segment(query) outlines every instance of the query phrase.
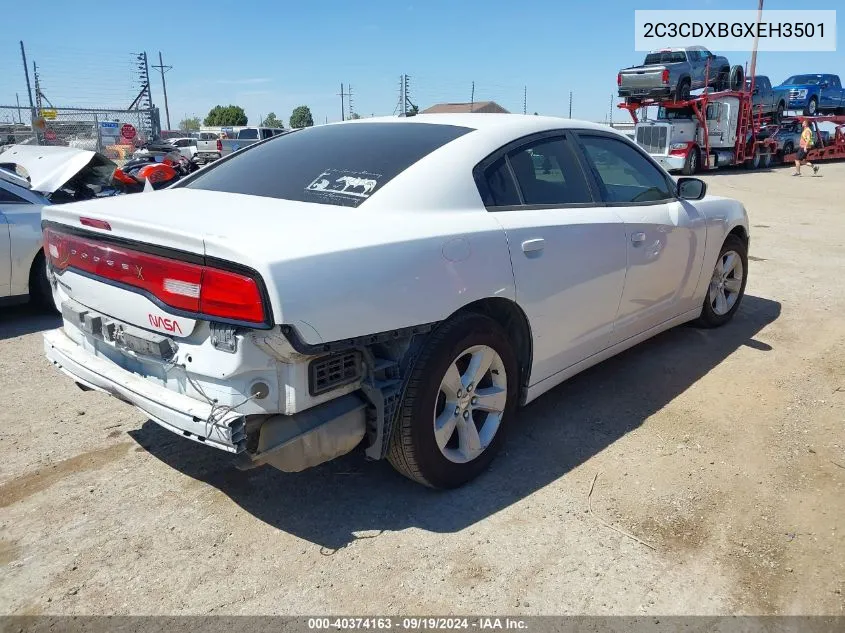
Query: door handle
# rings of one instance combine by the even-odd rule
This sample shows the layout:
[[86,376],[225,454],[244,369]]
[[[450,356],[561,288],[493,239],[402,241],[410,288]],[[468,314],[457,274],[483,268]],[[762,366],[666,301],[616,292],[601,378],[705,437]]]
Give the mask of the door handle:
[[645,242],[646,238],[646,234],[642,232],[638,232],[631,235],[631,240],[632,244],[636,246],[641,244]]
[[528,240],[522,242],[521,247],[524,253],[538,252],[543,250],[545,245],[545,241],[542,237]]

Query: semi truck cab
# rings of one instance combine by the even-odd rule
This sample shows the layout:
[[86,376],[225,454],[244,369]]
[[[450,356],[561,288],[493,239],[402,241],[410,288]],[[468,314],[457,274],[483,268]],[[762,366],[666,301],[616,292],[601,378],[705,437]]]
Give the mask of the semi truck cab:
[[681,171],[685,174],[692,174],[697,172],[705,159],[710,161],[711,166],[733,163],[740,106],[738,97],[726,96],[711,100],[707,105],[705,115],[710,147],[710,157],[704,157],[705,140],[701,124],[692,107],[658,107],[656,120],[644,119],[635,125],[635,141],[668,171]]

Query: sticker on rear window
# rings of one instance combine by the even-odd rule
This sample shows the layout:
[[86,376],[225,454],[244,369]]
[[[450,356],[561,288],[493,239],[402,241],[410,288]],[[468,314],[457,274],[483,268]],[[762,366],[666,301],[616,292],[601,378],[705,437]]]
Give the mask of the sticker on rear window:
[[329,169],[324,171],[306,187],[306,191],[319,196],[329,197],[366,199],[375,191],[382,175],[368,172],[356,172],[341,170]]

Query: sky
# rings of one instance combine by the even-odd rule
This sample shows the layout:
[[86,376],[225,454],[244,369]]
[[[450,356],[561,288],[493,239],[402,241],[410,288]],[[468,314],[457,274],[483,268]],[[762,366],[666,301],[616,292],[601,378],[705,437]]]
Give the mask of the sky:
[[[138,82],[133,76],[134,53],[146,50],[152,64],[158,64],[158,52],[172,69],[166,75],[172,129],[186,116],[204,117],[214,105],[242,105],[253,125],[271,110],[286,122],[295,106],[309,105],[316,123],[341,119],[340,83],[352,91],[353,109],[362,116],[393,114],[398,101],[401,74],[410,75],[410,99],[422,109],[438,102],[470,101],[474,100],[494,100],[513,112],[522,112],[524,94],[528,113],[568,116],[571,90],[573,118],[606,121],[620,68],[642,62],[643,53],[634,51],[634,9],[756,9],[755,0],[651,1],[600,0],[582,1],[444,0],[270,1],[94,2],[59,0],[41,0],[35,5],[8,1],[0,10],[0,105],[14,105],[17,92],[23,105],[28,102],[18,40],[24,41],[29,63],[38,63],[43,92],[55,106],[127,107],[134,97]],[[837,32],[838,51],[826,53],[759,53],[758,73],[769,75],[777,84],[791,74],[803,72],[832,72],[845,76],[845,4],[840,0],[814,0],[811,9],[839,9]],[[166,126],[161,79],[152,67],[152,95]],[[766,9],[796,9],[796,3],[785,0],[766,0]],[[725,53],[732,63],[746,63],[749,53]],[[614,110],[614,120],[627,120],[627,112]]]

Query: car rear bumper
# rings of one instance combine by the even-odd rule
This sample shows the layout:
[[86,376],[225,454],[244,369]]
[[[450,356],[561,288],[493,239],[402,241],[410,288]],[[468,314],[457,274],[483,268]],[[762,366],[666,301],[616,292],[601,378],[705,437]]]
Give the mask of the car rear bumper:
[[233,453],[240,453],[246,449],[245,416],[232,411],[221,411],[206,403],[157,385],[142,377],[123,369],[110,361],[90,353],[68,337],[62,328],[44,333],[44,348],[47,358],[63,372],[80,384],[112,395],[135,406],[163,427],[186,438]]
[[661,87],[643,88],[631,88],[621,87],[617,90],[620,97],[646,98],[651,97],[667,96],[672,93],[672,89],[668,86],[659,86]]

